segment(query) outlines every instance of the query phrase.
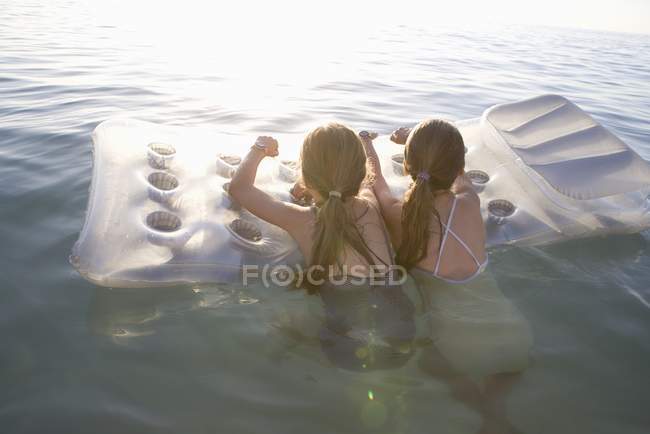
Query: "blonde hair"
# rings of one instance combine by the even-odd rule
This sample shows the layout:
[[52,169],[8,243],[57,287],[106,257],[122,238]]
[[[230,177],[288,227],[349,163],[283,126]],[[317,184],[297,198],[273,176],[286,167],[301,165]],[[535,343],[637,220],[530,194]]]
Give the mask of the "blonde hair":
[[427,256],[431,231],[432,215],[436,218],[440,236],[442,232],[442,222],[439,214],[434,205],[435,196],[449,190],[457,177],[465,166],[463,138],[457,128],[447,121],[436,119],[421,121],[409,135],[405,147],[404,168],[414,181],[405,195],[402,211],[402,239],[395,262],[409,270]]
[[[346,126],[336,123],[328,123],[311,131],[304,140],[301,153],[302,178],[305,186],[317,192],[322,198],[321,202],[315,203],[317,208],[313,247],[311,253],[310,266],[320,266],[327,270],[333,266],[341,266],[340,260],[346,246],[350,246],[366,260],[369,265],[374,264],[371,252],[358,229],[355,221],[344,205],[346,199],[357,195],[366,177],[366,155],[362,144],[356,133]],[[326,271],[319,271],[313,274],[318,278],[326,277]]]

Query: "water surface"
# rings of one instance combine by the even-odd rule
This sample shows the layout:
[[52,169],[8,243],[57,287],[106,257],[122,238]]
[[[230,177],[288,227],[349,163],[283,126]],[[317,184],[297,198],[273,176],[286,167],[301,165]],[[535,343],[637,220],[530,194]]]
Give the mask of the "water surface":
[[[436,114],[453,119],[477,117],[490,105],[553,92],[573,100],[650,160],[650,36],[543,28],[436,28],[381,26],[317,38],[303,25],[271,38],[243,39],[246,31],[216,29],[207,20],[196,28],[155,25],[155,10],[147,23],[129,19],[129,10],[105,17],[83,2],[0,2],[0,222],[2,290],[0,296],[0,431],[8,433],[54,432],[187,433],[301,432],[472,433],[478,428],[478,416],[452,399],[444,384],[425,374],[414,361],[401,368],[360,373],[337,368],[329,362],[308,331],[303,339],[276,331],[277,319],[318,308],[315,301],[298,294],[219,285],[145,290],[108,290],[85,282],[66,260],[83,222],[91,174],[90,133],[99,122],[115,115],[169,124],[210,126],[222,131],[246,134],[300,133],[316,123],[334,119],[382,133]],[[492,252],[489,270],[507,296],[523,313],[535,333],[534,361],[507,399],[511,421],[526,433],[646,433],[649,427],[650,303],[650,254],[647,234],[581,240],[544,248],[509,249]]]

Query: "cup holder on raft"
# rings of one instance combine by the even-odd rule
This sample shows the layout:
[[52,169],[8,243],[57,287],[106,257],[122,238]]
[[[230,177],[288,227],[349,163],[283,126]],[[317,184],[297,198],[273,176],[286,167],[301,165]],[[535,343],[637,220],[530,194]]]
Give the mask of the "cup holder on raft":
[[471,170],[465,173],[467,177],[468,177],[472,184],[476,192],[479,193],[483,190],[490,179],[490,176],[486,172],[479,170]]
[[147,155],[150,166],[156,169],[168,169],[176,153],[176,149],[172,145],[164,143],[158,142],[153,142],[148,144],[148,150]]
[[182,227],[182,222],[180,218],[173,214],[163,211],[155,211],[147,215],[144,223],[149,230],[147,237],[150,243],[155,245],[172,248],[182,248],[189,240],[192,236],[193,232]]
[[483,185],[487,183],[490,179],[489,175],[485,172],[480,170],[471,170],[466,173],[466,174],[473,184],[478,185]]
[[239,218],[230,222],[226,227],[236,241],[240,244],[247,246],[256,246],[261,244],[263,239],[262,233],[258,226],[251,222]]
[[391,157],[392,165],[394,173],[398,175],[403,176],[406,174],[404,168],[404,155],[402,154],[396,154]]
[[163,211],[156,211],[149,214],[146,219],[146,223],[149,228],[156,231],[168,233],[174,232],[180,229],[182,225],[181,219],[173,214]]
[[220,154],[217,159],[216,168],[217,174],[223,177],[231,179],[241,161],[241,157],[233,155]]
[[279,165],[279,176],[283,181],[291,183],[295,182],[298,178],[298,162],[291,160],[282,160]]
[[507,200],[501,199],[489,201],[488,206],[487,206],[490,218],[497,224],[504,224],[507,218],[513,215],[516,210],[514,204]]
[[146,178],[150,185],[149,188],[149,197],[153,200],[160,203],[167,203],[172,196],[177,190],[179,183],[178,179],[174,176],[168,173],[162,172],[153,172]]

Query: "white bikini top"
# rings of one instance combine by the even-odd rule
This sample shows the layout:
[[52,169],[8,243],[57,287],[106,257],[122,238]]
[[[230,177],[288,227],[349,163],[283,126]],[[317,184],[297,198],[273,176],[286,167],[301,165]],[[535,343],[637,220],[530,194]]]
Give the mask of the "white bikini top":
[[[452,284],[460,284],[469,282],[475,278],[484,271],[488,263],[487,255],[484,262],[480,263],[469,247],[451,228],[453,218],[457,202],[457,197],[454,197],[454,199],[447,223],[441,223],[445,230],[443,236],[434,272],[432,273],[427,270],[422,270],[431,274],[435,277]],[[438,274],[440,263],[449,234],[451,234],[473,259],[477,266],[477,270],[468,278],[459,280],[442,277]]]

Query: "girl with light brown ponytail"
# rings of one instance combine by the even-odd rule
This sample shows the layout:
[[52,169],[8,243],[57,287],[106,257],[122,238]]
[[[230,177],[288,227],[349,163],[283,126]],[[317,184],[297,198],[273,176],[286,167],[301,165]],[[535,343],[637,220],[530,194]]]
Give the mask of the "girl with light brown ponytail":
[[[392,368],[403,365],[413,354],[411,343],[415,334],[414,307],[391,272],[394,257],[387,232],[372,189],[366,185],[366,155],[362,144],[356,133],[343,125],[332,123],[313,129],[305,138],[301,152],[302,185],[300,193],[294,196],[308,196],[314,199],[314,206],[303,206],[278,200],[254,186],[256,171],[263,158],[278,156],[278,142],[270,137],[260,137],[240,165],[230,184],[229,194],[242,206],[260,218],[285,229],[296,241],[308,266],[305,286],[312,293],[317,293],[323,301],[325,314],[324,322],[319,334],[322,350],[335,365],[347,369],[361,371]],[[368,342],[360,338],[373,328],[381,339]]]
[[314,206],[308,207],[278,200],[254,186],[255,175],[259,164],[265,157],[278,156],[278,142],[270,137],[260,137],[240,165],[230,184],[229,194],[242,206],[260,218],[285,229],[296,241],[312,273],[306,276],[317,284],[331,276],[339,276],[347,274],[354,269],[367,276],[371,266],[390,266],[394,260],[385,227],[372,190],[363,184],[366,177],[366,157],[362,143],[354,131],[336,122],[313,129],[304,140],[300,156],[304,194],[314,198]]
[[424,120],[412,130],[402,128],[395,131],[390,139],[405,146],[404,159],[404,170],[414,181],[402,200],[394,197],[382,175],[378,159],[370,138],[363,140],[375,178],[374,189],[397,252],[397,263],[409,270],[416,268],[430,273],[437,278],[453,283],[466,283],[482,272],[488,262],[485,247],[485,230],[480,211],[480,201],[471,184],[464,174],[464,143],[460,133],[451,123],[438,119]]

